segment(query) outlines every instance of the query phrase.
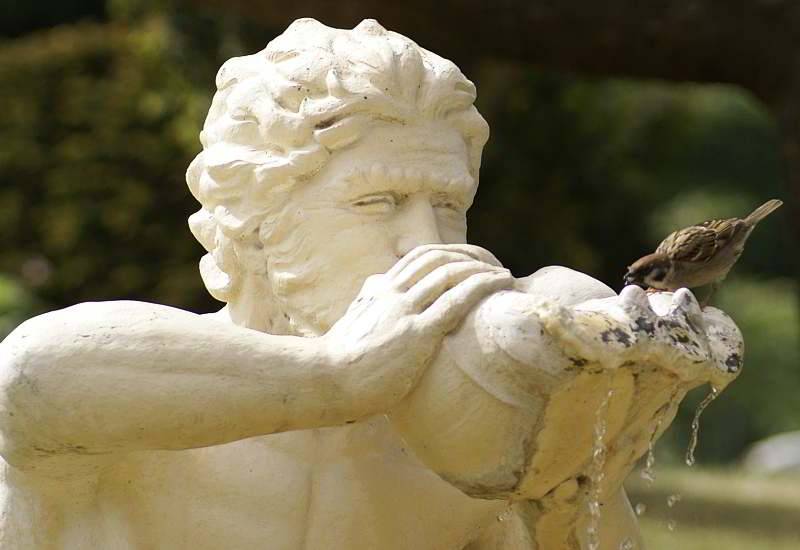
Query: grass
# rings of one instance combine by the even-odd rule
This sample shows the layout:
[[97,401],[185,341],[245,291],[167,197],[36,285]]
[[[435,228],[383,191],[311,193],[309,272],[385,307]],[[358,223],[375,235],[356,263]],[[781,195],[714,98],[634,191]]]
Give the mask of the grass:
[[[761,477],[745,474],[737,470],[721,471],[674,468],[656,472],[656,481],[650,486],[634,474],[626,484],[632,504],[642,503],[647,506],[640,523],[648,550],[796,550],[800,549],[800,476]],[[670,495],[680,495],[680,500],[671,507],[666,503]],[[674,522],[674,531],[668,528],[669,522]]]
[[800,546],[800,535],[775,535],[743,531],[739,529],[708,526],[685,525],[677,524],[674,531],[668,531],[665,522],[653,519],[643,519],[640,523],[647,550],[798,550]]

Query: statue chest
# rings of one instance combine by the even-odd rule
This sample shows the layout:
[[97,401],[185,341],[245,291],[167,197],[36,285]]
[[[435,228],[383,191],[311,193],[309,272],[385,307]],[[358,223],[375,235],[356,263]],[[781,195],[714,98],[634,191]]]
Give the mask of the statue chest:
[[109,531],[139,542],[130,548],[168,547],[260,549],[441,548],[460,550],[503,510],[503,502],[474,500],[450,486],[414,458],[383,417],[351,426],[285,433],[190,451],[148,453],[122,464],[104,480],[100,497],[104,507],[118,508],[106,518],[117,518],[118,525],[109,524]]

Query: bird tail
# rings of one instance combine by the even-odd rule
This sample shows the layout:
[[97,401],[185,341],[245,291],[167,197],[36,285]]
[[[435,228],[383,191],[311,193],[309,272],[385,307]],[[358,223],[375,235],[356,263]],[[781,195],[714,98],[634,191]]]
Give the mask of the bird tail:
[[757,208],[750,214],[749,214],[745,220],[749,225],[755,225],[783,204],[782,200],[772,199]]

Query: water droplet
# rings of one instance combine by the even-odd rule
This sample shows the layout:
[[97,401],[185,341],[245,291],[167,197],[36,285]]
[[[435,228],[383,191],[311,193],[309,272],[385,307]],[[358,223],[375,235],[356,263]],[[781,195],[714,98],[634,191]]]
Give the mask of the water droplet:
[[676,527],[676,521],[674,520],[669,520],[667,523],[667,529],[672,532],[673,531],[675,531]]
[[599,535],[598,530],[596,526],[590,525],[587,529],[587,536],[588,546],[589,550],[599,550]]
[[513,512],[512,511],[510,507],[505,509],[499,514],[498,514],[496,518],[498,522],[503,522],[509,519]]
[[621,542],[619,546],[619,550],[634,550],[635,546],[634,547],[634,542],[629,538],[627,538]]
[[667,506],[671,508],[675,506],[675,504],[681,500],[682,496],[679,494],[674,494],[667,497]]
[[644,468],[640,472],[641,477],[646,481],[648,485],[652,484],[655,480],[655,474],[654,470],[655,460],[654,447],[654,443],[651,439],[649,446]]
[[647,508],[645,504],[640,502],[636,504],[635,508],[635,512],[637,516],[641,516],[645,513]]
[[599,534],[599,526],[601,511],[600,499],[601,487],[604,476],[604,470],[607,453],[605,438],[607,431],[607,415],[611,398],[615,390],[609,388],[604,398],[596,412],[593,441],[592,456],[589,472],[590,487],[588,496],[589,522],[587,529],[587,550],[598,550],[600,545]]
[[695,458],[694,453],[698,442],[699,434],[699,424],[700,416],[708,405],[717,397],[719,393],[718,389],[712,386],[711,392],[703,399],[696,410],[691,426],[691,431],[690,440],[685,459],[686,464],[691,467],[695,464]]
[[644,466],[640,473],[641,476],[649,486],[655,481],[655,471],[654,469],[656,460],[654,450],[655,442],[662,424],[671,404],[676,398],[678,393],[676,389],[673,393],[668,402],[661,407],[656,413],[654,427],[648,443],[648,449]]

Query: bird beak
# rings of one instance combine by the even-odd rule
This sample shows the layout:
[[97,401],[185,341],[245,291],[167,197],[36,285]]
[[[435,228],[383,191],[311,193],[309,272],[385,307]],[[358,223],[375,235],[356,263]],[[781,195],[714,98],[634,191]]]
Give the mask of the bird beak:
[[636,280],[632,273],[628,272],[624,277],[623,280],[625,285],[635,285],[640,287],[641,288],[646,288],[646,285],[645,285],[640,282]]
[[647,288],[647,285],[641,282],[636,280],[636,278],[630,273],[626,273],[623,279],[625,282],[625,286],[631,285],[635,285],[641,288]]

